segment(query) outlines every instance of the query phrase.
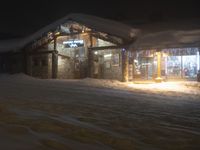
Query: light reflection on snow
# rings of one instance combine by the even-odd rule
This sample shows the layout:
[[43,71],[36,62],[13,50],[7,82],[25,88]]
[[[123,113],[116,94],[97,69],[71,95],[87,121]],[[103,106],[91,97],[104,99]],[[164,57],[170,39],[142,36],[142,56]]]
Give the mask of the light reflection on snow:
[[163,82],[161,83],[145,83],[147,84],[143,83],[128,83],[128,87],[130,87],[136,89],[146,90],[157,91],[167,91],[182,92],[190,93],[190,92],[192,93],[191,89],[192,90],[194,89],[192,89],[188,86],[187,85],[185,82]]

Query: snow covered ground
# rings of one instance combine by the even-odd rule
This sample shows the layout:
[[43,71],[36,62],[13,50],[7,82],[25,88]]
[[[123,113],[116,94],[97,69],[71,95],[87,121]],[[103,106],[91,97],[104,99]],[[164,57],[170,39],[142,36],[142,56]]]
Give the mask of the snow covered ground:
[[44,80],[32,78],[22,74],[14,75],[5,75],[0,75],[0,149],[27,150],[56,150],[130,150],[190,150],[188,149],[196,150],[200,149],[200,92],[199,83],[195,82],[172,82],[156,84],[144,84],[122,83],[117,81],[107,80],[88,79],[80,80]]

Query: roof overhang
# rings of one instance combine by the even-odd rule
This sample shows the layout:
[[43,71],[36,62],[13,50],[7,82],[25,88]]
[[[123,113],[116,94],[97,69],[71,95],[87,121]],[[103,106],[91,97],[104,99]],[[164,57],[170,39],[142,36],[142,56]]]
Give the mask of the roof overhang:
[[74,21],[78,23],[82,24],[92,29],[92,30],[100,32],[109,34],[109,35],[118,37],[130,42],[131,43],[137,36],[140,31],[122,23],[117,22],[112,20],[100,18],[95,16],[88,15],[82,14],[70,14],[65,17],[59,20],[58,20],[51,24],[43,28],[31,35],[25,38],[19,39],[15,41],[8,41],[0,42],[0,52],[4,52],[8,51],[19,50],[21,49],[32,42],[39,39],[45,34],[46,34],[50,31],[55,31],[60,25],[65,23],[69,21]]
[[181,31],[177,31],[173,30],[175,31],[167,31],[155,33],[149,34],[147,34],[139,38],[138,39],[135,43],[133,43],[131,47],[134,49],[156,49],[173,48],[177,48],[196,47],[200,47],[200,30]]

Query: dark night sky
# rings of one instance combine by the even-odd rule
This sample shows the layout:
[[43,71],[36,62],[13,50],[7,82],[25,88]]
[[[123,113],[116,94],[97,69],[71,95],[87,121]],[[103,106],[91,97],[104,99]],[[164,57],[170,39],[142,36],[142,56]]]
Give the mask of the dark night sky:
[[174,0],[153,0],[155,1],[147,0],[94,0],[90,1],[86,0],[70,0],[72,1],[64,0],[44,0],[36,1],[38,0],[30,1],[22,1],[18,0],[16,1],[12,0],[1,4],[0,15],[1,20],[0,29],[0,34],[1,38],[5,35],[10,36],[15,35],[24,36],[36,31],[42,27],[70,13],[85,13],[113,19],[122,21],[127,20],[139,20],[160,21],[172,19],[180,19],[196,17],[200,17],[200,8],[198,4],[198,0],[187,0],[187,2]]

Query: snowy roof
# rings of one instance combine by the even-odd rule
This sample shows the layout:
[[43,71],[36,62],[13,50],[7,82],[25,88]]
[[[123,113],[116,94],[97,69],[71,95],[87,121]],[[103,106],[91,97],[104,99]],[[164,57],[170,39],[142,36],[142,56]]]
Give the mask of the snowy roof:
[[183,31],[183,30],[178,31],[174,30],[168,30],[170,31],[166,31],[149,34],[142,36],[134,43],[133,43],[131,47],[132,47],[135,49],[158,49],[170,48],[174,48],[193,47],[200,47],[200,30]]
[[126,40],[129,40],[135,37],[139,31],[138,29],[135,29],[129,26],[122,23],[117,22],[112,20],[105,19],[94,16],[82,14],[70,14],[65,17],[45,27],[33,34],[25,38],[14,40],[0,41],[0,52],[3,52],[13,50],[17,50],[24,47],[24,46],[33,41],[39,38],[45,33],[49,32],[51,30],[55,29],[60,25],[70,20],[80,23],[94,30],[105,33],[122,38]]
[[191,20],[173,21],[158,23],[147,24],[139,26],[136,26],[142,31],[140,36],[135,43],[134,42],[131,46],[132,49],[157,49],[172,48],[193,47],[200,47],[200,19],[193,19]]

